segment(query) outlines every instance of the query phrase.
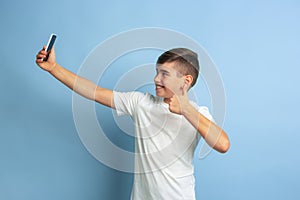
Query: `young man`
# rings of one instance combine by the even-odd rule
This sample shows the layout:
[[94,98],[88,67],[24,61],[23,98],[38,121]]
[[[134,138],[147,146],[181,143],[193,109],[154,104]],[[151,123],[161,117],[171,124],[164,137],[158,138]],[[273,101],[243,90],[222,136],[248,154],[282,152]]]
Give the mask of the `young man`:
[[219,152],[224,153],[229,149],[230,143],[227,134],[218,126],[213,122],[208,110],[206,107],[199,107],[193,102],[189,101],[187,93],[190,88],[195,84],[198,76],[199,66],[197,54],[188,49],[182,48],[173,49],[164,53],[158,58],[156,68],[157,73],[154,79],[156,92],[156,96],[151,95],[138,92],[132,92],[122,93],[106,89],[98,86],[90,81],[78,76],[56,63],[54,48],[52,49],[46,62],[42,60],[47,56],[45,47],[36,55],[36,64],[74,91],[87,98],[93,100],[116,110],[118,114],[130,114],[135,123],[135,152],[136,150],[134,183],[131,196],[131,200],[165,200],[186,199],[195,200],[193,157],[194,151],[198,142],[201,137],[205,138],[206,143]]

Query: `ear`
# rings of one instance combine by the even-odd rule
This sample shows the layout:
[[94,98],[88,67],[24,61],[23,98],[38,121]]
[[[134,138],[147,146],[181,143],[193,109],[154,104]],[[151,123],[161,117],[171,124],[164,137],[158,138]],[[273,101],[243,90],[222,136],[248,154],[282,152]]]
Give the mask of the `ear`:
[[189,88],[190,87],[193,81],[193,79],[192,75],[185,75],[185,84],[188,84]]

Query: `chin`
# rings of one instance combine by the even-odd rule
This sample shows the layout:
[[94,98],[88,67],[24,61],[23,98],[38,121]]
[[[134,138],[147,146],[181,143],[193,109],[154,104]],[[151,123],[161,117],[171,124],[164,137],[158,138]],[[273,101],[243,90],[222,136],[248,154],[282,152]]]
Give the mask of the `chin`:
[[156,90],[156,96],[164,98],[169,98],[173,97],[174,94],[171,92],[167,90],[168,91],[164,90],[158,89],[160,90]]
[[156,96],[159,97],[166,99],[166,98],[170,98],[174,95],[168,95],[164,94],[156,93]]
[[165,95],[159,92],[156,92],[156,96],[159,97],[165,98]]
[[156,93],[156,96],[158,97],[162,97],[164,96],[158,93]]

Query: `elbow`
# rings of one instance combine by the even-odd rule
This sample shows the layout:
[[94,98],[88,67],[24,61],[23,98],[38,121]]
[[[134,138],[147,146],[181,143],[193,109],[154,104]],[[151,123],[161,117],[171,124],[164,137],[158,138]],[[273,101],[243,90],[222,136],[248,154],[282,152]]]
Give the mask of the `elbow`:
[[207,137],[206,143],[207,141],[209,145],[209,146],[213,147],[212,148],[220,153],[225,153],[229,151],[231,144],[230,146],[230,141],[227,134],[221,129],[219,133],[213,132],[216,134],[210,134],[216,137]]
[[228,138],[223,141],[222,142],[219,147],[218,150],[220,153],[224,153],[228,152],[228,151],[230,147],[230,142]]
[[230,146],[230,143],[226,144],[222,145],[222,146],[219,152],[221,153],[225,153],[229,150]]

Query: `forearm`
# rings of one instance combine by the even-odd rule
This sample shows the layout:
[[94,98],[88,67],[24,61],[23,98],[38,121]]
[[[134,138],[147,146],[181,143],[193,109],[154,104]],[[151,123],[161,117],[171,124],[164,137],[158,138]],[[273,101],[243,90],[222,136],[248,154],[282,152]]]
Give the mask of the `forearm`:
[[66,69],[56,63],[52,70],[48,72],[65,85],[72,90],[88,99],[95,100],[97,85],[90,81],[81,77]]
[[183,114],[186,119],[195,127],[201,136],[205,139],[206,143],[216,150],[222,153],[224,153],[229,149],[230,143],[227,134],[218,126],[196,110],[193,106],[189,105],[190,106],[187,106],[184,113]]

